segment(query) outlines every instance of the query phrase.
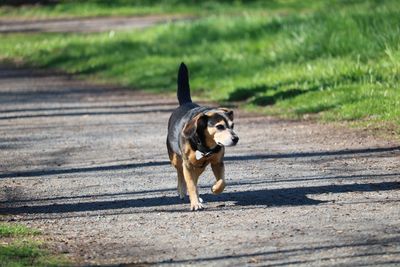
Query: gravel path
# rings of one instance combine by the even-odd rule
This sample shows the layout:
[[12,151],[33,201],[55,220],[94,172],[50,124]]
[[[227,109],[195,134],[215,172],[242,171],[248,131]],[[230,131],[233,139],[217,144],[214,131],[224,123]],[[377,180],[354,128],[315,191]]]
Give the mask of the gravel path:
[[117,30],[141,29],[158,23],[163,23],[177,20],[188,19],[188,17],[174,15],[176,16],[156,15],[152,16],[134,17],[101,17],[85,18],[63,19],[31,20],[11,19],[0,19],[0,33],[15,33],[19,32],[26,33],[48,32],[71,33],[79,32],[80,33],[97,32]]
[[175,170],[169,165],[165,144],[167,120],[176,103],[176,99],[105,86],[88,84],[65,75],[37,70],[0,67],[0,208],[1,220],[18,222],[41,229],[52,244],[52,249],[66,254],[79,265],[155,264],[213,266],[277,266],[290,264],[304,266],[338,265],[342,266],[373,265],[400,265],[400,144],[376,139],[363,132],[342,127],[306,122],[292,122],[246,114],[240,110],[236,111],[236,123],[240,141],[237,147],[227,149],[226,159],[227,189],[221,196],[209,194],[213,179],[209,169],[200,179],[200,192],[208,208],[200,212],[189,212],[189,203],[177,198]]

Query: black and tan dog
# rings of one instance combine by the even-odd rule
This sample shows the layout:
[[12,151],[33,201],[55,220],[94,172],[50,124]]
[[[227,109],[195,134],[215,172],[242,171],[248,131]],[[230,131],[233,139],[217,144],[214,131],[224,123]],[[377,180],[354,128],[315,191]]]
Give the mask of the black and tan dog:
[[216,178],[216,182],[212,187],[212,192],[219,195],[225,188],[224,166],[223,159],[225,146],[232,146],[236,145],[239,139],[233,130],[234,125],[233,120],[233,111],[223,108],[214,108],[202,107],[192,102],[190,92],[188,73],[187,68],[183,62],[179,68],[178,79],[178,86],[177,95],[180,106],[173,112],[169,120],[168,126],[167,147],[171,163],[177,169],[178,183],[178,194],[183,199],[188,192],[190,200],[190,206],[191,210],[198,210],[204,208],[202,199],[199,197],[197,185],[198,179],[209,163]]

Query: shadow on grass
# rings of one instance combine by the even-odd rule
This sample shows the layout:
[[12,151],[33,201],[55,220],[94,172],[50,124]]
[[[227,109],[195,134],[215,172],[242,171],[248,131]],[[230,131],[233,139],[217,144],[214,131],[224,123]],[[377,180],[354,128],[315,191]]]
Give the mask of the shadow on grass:
[[290,98],[296,97],[296,96],[316,90],[316,88],[311,88],[307,90],[297,89],[291,89],[277,92],[271,96],[260,96],[255,98],[252,102],[254,104],[261,106],[272,105],[276,103],[277,101],[284,100]]
[[[227,101],[246,101],[259,106],[273,105],[279,101],[283,101],[303,94],[307,94],[311,92],[315,92],[319,90],[323,90],[327,88],[334,88],[340,85],[342,86],[346,84],[363,83],[368,77],[369,73],[346,73],[348,74],[343,74],[336,77],[318,81],[304,80],[288,81],[270,85],[266,84],[252,87],[243,87],[237,88],[230,93],[227,98]],[[300,113],[315,113],[336,107],[335,103],[334,104],[320,105],[317,107],[312,106],[298,111]],[[377,81],[382,82],[385,80],[381,77],[376,77]],[[299,88],[299,85],[303,85],[304,88]],[[347,100],[352,102],[352,97]]]
[[176,82],[176,67],[180,59],[178,58],[172,59],[172,57],[177,56],[181,57],[181,52],[178,47],[165,49],[161,47],[155,47],[148,43],[134,40],[126,40],[110,41],[104,42],[102,41],[87,43],[83,41],[80,42],[70,43],[54,52],[51,56],[38,54],[38,57],[46,59],[40,64],[47,68],[62,68],[73,74],[88,75],[100,75],[104,78],[111,78],[118,81],[122,80],[127,84],[143,90],[164,90],[174,91]]
[[[246,101],[251,100],[251,103],[261,106],[272,105],[279,101],[295,97],[300,95],[319,90],[321,88],[328,87],[334,84],[326,82],[321,84],[312,85],[304,89],[296,88],[295,87],[287,89],[281,90],[281,88],[291,86],[296,83],[307,83],[307,81],[299,82],[288,81],[288,82],[271,85],[261,85],[253,87],[243,88],[238,88],[230,93],[227,99],[229,101]],[[274,94],[265,95],[265,93],[271,92],[272,90]]]
[[0,6],[14,6],[31,5],[54,5],[61,1],[59,0],[4,0],[0,1]]

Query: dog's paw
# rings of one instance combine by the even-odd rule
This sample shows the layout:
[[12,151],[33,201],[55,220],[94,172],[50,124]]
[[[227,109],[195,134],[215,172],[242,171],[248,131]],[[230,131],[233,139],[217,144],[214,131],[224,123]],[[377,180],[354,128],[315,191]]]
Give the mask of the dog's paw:
[[211,189],[212,193],[217,194],[218,194],[222,193],[225,187],[225,181],[222,179],[219,180],[213,185]]
[[191,203],[191,207],[190,210],[193,211],[201,210],[205,208],[205,207],[202,203],[198,202],[196,203]]

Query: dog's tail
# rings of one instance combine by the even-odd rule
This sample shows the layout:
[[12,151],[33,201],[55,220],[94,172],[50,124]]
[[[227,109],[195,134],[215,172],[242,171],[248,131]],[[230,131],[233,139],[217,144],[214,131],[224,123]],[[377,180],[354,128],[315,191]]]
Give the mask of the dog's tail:
[[181,105],[192,102],[190,94],[190,88],[189,83],[188,70],[185,64],[182,62],[179,69],[178,73],[178,77],[177,84],[178,84],[177,97],[180,105]]

